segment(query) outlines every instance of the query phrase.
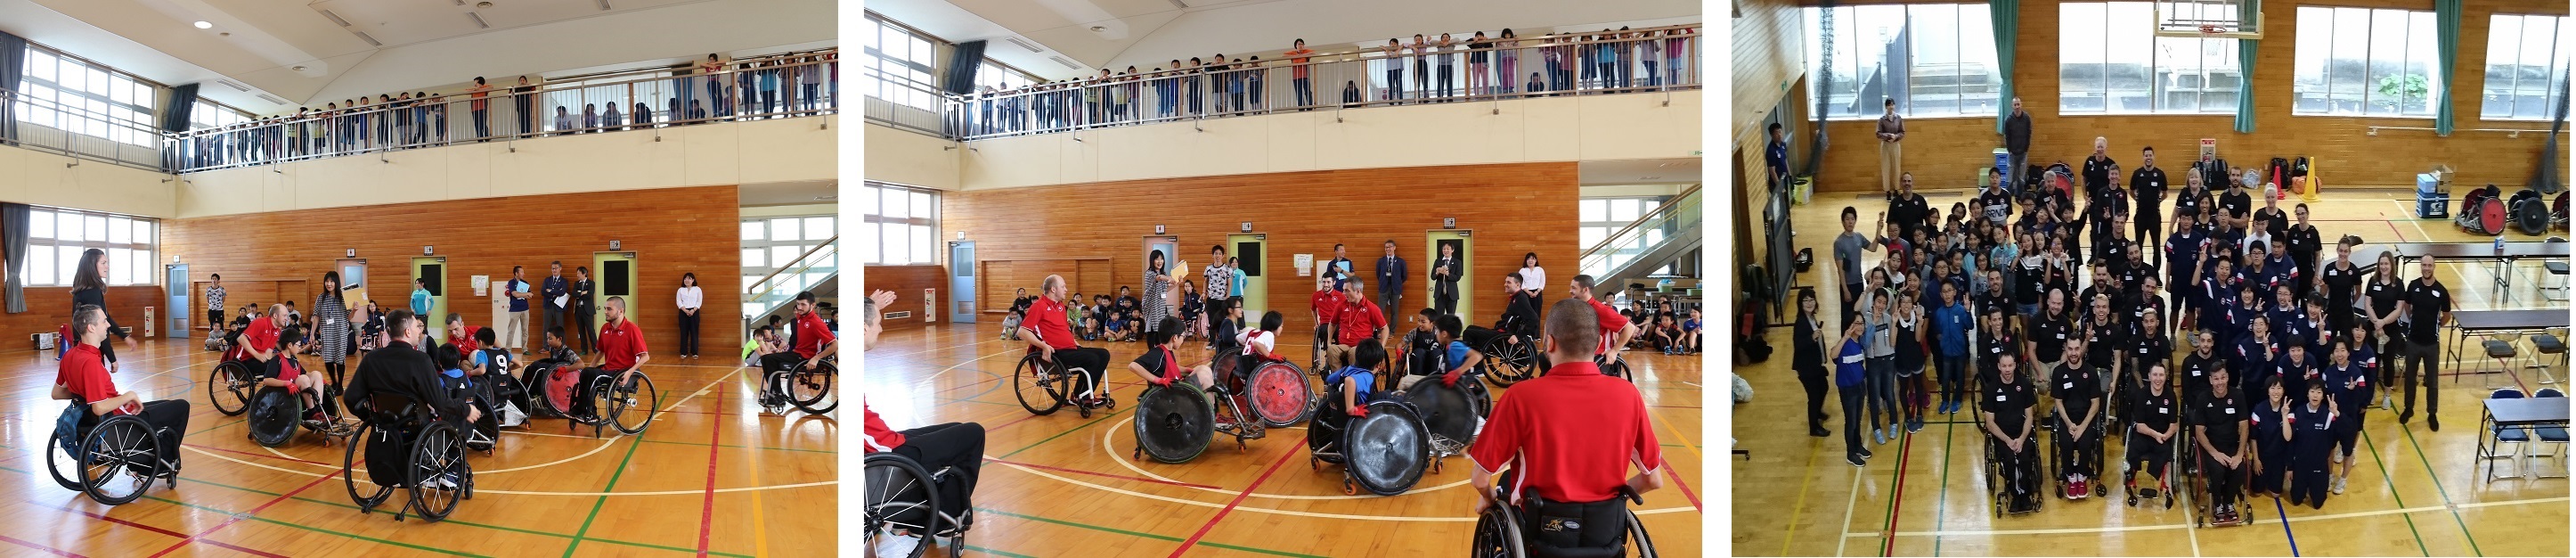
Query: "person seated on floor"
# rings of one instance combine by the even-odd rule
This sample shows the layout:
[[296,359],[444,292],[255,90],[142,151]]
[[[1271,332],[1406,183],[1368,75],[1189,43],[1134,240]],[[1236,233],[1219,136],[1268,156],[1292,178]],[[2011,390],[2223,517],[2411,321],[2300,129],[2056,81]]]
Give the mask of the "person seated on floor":
[[1702,324],[1701,317],[1701,309],[1693,308],[1687,311],[1687,318],[1680,323],[1680,334],[1677,338],[1679,351],[1675,354],[1697,354],[1701,352],[1700,340]]

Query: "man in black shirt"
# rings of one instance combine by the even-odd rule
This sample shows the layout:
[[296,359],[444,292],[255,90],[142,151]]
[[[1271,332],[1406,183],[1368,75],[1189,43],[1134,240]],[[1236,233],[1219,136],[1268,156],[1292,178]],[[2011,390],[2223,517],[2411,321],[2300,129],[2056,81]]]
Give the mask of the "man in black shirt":
[[2097,403],[2101,397],[2103,370],[2087,360],[2088,346],[2083,340],[2073,340],[2066,351],[2063,363],[2049,382],[2056,405],[2054,419],[2061,438],[2055,443],[2057,471],[2063,473],[2067,481],[2067,498],[2081,498],[2089,494],[2089,479],[2094,478],[2101,434],[2097,428],[2102,406]]
[[[2159,488],[2170,480],[2167,470],[2172,451],[2171,440],[2177,432],[2175,423],[2177,403],[2170,390],[2166,390],[2167,371],[2161,361],[2148,365],[2146,374],[2148,382],[2144,390],[2137,393],[2130,405],[2130,418],[2134,421],[2131,434],[2126,439],[2126,461],[2131,464],[2130,471],[2145,471],[2157,478]],[[2143,493],[2137,489],[2133,473],[2123,478],[2129,488],[2127,504],[2134,508],[2141,497],[2156,498],[2156,488],[2147,488]]]
[[[2149,146],[2142,148],[2142,167],[2133,172],[2128,185],[2134,199],[2134,206],[2131,237],[2148,247],[2161,246],[2164,240],[2160,208],[2167,185],[2166,173],[2155,166],[2154,148]],[[2155,260],[2161,268],[2163,260],[2161,255]]]
[[[1997,361],[1996,366],[1999,381],[1988,387],[1982,400],[1984,426],[1996,453],[2002,462],[2004,474],[2013,494],[2033,499],[2035,477],[2039,474],[2035,442],[2031,439],[2033,422],[2031,409],[2036,401],[2030,387],[2016,381],[2016,365],[2013,356],[2004,356]],[[2016,501],[2018,511],[2027,508],[2027,503]]]
[[2206,328],[2194,330],[2191,341],[2193,350],[2180,360],[2180,369],[2183,375],[2179,382],[2184,403],[2195,405],[2207,397],[2211,383],[2208,378],[2210,372],[2224,368],[2226,361],[2215,352],[2214,332]]
[[2248,430],[2244,426],[2252,407],[2230,387],[2226,369],[2220,368],[2211,371],[2208,397],[2197,410],[2199,419],[2194,427],[2197,448],[2202,456],[2200,470],[2209,482],[2208,491],[2220,521],[2232,523],[2238,515],[2235,507],[2244,478]]
[[2004,316],[2010,311],[2000,307],[1986,309],[1982,319],[1983,332],[1977,336],[1982,348],[1977,352],[1979,379],[1978,390],[1988,389],[2000,382],[1998,371],[2000,361],[2014,358],[2021,349],[2017,336],[2007,330]]
[[[371,399],[379,393],[403,396],[444,420],[461,426],[479,421],[482,413],[458,395],[466,389],[464,379],[444,376],[431,357],[417,347],[423,342],[425,323],[407,309],[397,309],[387,316],[389,338],[386,346],[370,352],[350,377],[343,399],[345,409],[372,409]],[[399,471],[410,462],[406,455],[410,449],[401,444],[370,440],[366,452],[378,479],[398,478],[389,472]],[[374,409],[383,412],[395,412],[399,409]]]
[[2035,377],[2045,379],[2053,376],[2056,365],[2062,361],[2066,343],[2074,336],[2072,319],[2065,311],[2065,293],[2061,291],[2051,291],[2042,314],[2032,319],[2023,356],[2031,362],[2037,363],[2032,372]]
[[2252,201],[2242,184],[2229,179],[2226,190],[2217,200],[2225,219],[2219,225],[2243,233],[2249,230],[2247,220],[2252,209]]
[[2416,381],[2419,370],[2424,372],[2421,383],[2425,389],[2428,426],[2438,432],[2439,325],[2451,319],[2452,301],[2447,289],[2437,280],[2435,258],[2428,254],[2420,258],[2421,274],[2407,286],[2398,311],[2411,322],[2405,333],[2408,342],[2404,356],[2406,390],[2403,409],[2399,416],[2399,422],[2404,425],[2413,415]]
[[[2286,245],[2285,249],[2302,279],[2316,276],[2317,257],[2322,248],[2322,241],[2319,230],[2308,222],[2310,211],[2305,203],[2299,203],[2294,208],[2296,222],[2288,226],[2284,235],[2276,237]],[[2314,294],[2313,286],[2310,281],[2301,281],[2296,284],[2297,294],[2300,298],[2306,298]]]
[[1914,190],[1914,178],[1910,172],[1900,174],[1899,180],[1900,190],[1891,201],[1887,213],[1889,222],[1899,225],[1905,238],[1912,238],[1914,231],[1931,229],[1938,224],[1927,219],[1932,210],[1927,200]]
[[2082,163],[2081,178],[2083,182],[2083,192],[2088,199],[2099,199],[2099,194],[2108,187],[2112,177],[2119,165],[2107,155],[2107,138],[2097,136],[2093,142],[2093,151]]

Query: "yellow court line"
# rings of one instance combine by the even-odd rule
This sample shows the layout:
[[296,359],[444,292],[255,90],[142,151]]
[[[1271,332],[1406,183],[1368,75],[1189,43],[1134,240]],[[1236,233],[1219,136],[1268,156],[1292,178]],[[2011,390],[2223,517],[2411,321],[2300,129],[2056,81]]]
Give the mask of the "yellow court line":
[[[765,503],[759,491],[752,491],[751,495],[754,502],[752,509],[753,520],[752,524],[755,541],[754,558],[767,558],[770,554],[770,545],[766,536]],[[747,464],[754,486],[763,483],[760,475],[762,451],[750,451]]]
[[1705,465],[1705,459],[1699,450],[1696,443],[1682,433],[1670,420],[1665,418],[1649,409],[1648,414],[1659,422],[1665,425],[1667,429],[1671,431],[1675,438],[1682,442],[1683,446]]
[[[1950,530],[1897,532],[1894,536],[1976,536],[2069,534],[2163,530],[2192,528],[2194,523],[2179,524],[2078,528],[2010,530]],[[2418,507],[2286,518],[2290,522],[2296,522],[2443,511],[2451,510],[2454,506],[2422,506]],[[2533,504],[2569,501],[2569,496],[2494,502],[2463,503],[2456,506],[2461,508]],[[2247,525],[2277,524],[2285,520],[2279,518],[2253,521]],[[1845,537],[1874,537],[1881,533],[1847,533]]]
[[1807,465],[1803,470],[1812,473],[1802,475],[1802,481],[1797,502],[1789,519],[1787,532],[1784,537],[1783,544],[1780,556],[1789,556],[1789,550],[1792,542],[1796,540],[1794,536],[1798,517],[1803,513],[1804,505],[1811,488],[1813,479],[1818,475],[1813,474],[1816,456],[1820,454],[1822,445],[1811,445],[1811,450]]
[[[1476,521],[1475,517],[1372,516],[1285,510],[1237,505],[1233,509],[1242,511],[1332,519],[1425,522],[1458,522],[1462,523]],[[1188,505],[1212,508],[1225,508],[1220,504],[1137,492],[1085,482],[1014,464],[998,462],[994,464],[1064,482],[1127,495]],[[1697,511],[1687,506],[1635,511],[1637,515],[1648,515]]]

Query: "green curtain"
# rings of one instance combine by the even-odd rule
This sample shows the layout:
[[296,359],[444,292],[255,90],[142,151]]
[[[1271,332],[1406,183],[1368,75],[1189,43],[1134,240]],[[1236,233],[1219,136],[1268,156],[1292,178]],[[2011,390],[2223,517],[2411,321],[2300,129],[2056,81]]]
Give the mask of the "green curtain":
[[1998,105],[1999,112],[1995,125],[1996,133],[2003,134],[2006,120],[2011,114],[2010,100],[2016,96],[2014,88],[2014,63],[2019,0],[1988,0],[1995,46],[1999,61],[2002,90]]
[[2234,128],[2238,133],[2253,133],[2255,126],[2255,100],[2256,96],[2254,77],[2260,40],[2248,39],[2238,39],[2240,68],[2243,83],[2236,109]]
[[2458,41],[2461,28],[2462,0],[2435,0],[2438,52],[2434,82],[2439,84],[2439,94],[2435,100],[2435,128],[2438,136],[2449,136],[2454,130],[2453,99],[2457,98],[2452,88],[2454,71],[2458,55]]

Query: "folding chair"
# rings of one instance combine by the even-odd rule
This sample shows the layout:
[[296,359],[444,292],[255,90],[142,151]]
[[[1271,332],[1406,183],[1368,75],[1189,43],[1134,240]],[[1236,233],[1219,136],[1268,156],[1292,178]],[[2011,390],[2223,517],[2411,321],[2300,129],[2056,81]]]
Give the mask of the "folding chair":
[[[2515,476],[2521,476],[2523,469],[2521,459],[2530,441],[2530,432],[2523,427],[2494,425],[2487,427],[2493,430],[2496,442],[2493,448],[2482,446],[2477,458],[2487,463],[2487,481],[2491,482],[2496,479],[2494,461],[2499,460],[2512,460],[2515,464]],[[2518,399],[2526,397],[2523,392],[2515,388],[2501,388],[2492,391],[2487,399]],[[2504,444],[2514,444],[2515,452],[2508,454],[2503,452]]]
[[[2553,449],[2545,454],[2532,454],[2532,457],[2548,456],[2555,461],[2551,467],[2542,470],[2536,475],[2540,478],[2564,478],[2568,477],[2567,446],[2569,440],[2567,428],[2558,426],[2542,426],[2531,429],[2538,443],[2555,445]],[[2534,398],[2565,397],[2564,393],[2555,388],[2543,388],[2535,392]]]

